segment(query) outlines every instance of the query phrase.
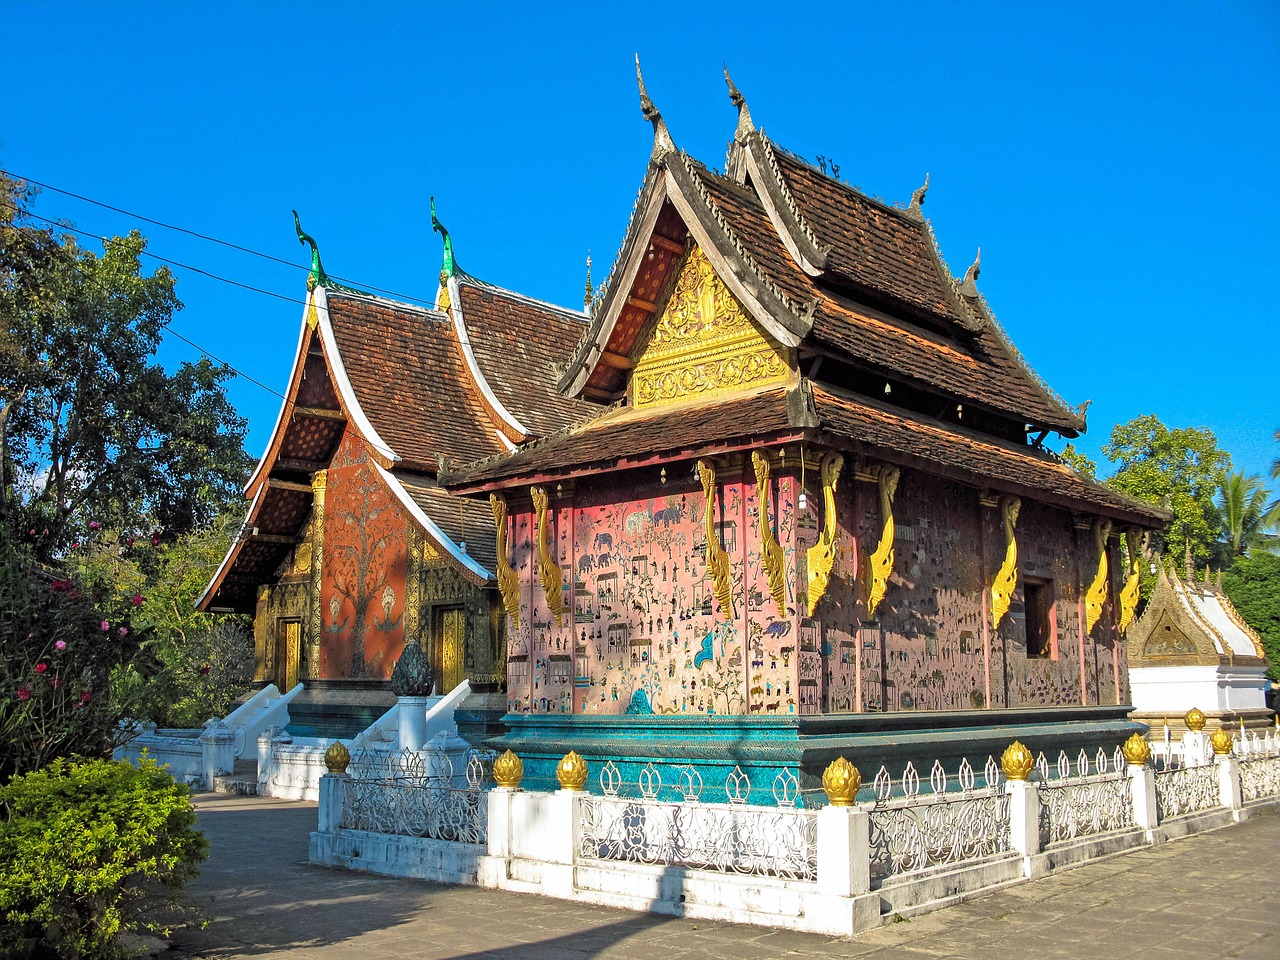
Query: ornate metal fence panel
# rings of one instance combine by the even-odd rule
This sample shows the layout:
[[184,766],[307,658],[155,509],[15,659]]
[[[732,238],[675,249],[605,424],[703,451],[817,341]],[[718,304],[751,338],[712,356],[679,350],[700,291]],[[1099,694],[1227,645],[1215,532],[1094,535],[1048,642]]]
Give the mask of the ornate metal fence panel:
[[492,754],[475,751],[468,752],[464,781],[455,775],[453,759],[441,751],[431,754],[408,751],[360,750],[354,754],[349,768],[353,778],[344,783],[343,828],[472,844],[485,844],[487,837],[487,789],[492,783]]
[[1280,794],[1280,756],[1272,755],[1252,755],[1240,760],[1240,766],[1242,785],[1242,797],[1245,803]]
[[1007,796],[997,788],[967,794],[937,795],[929,798],[911,797],[877,804],[869,810],[869,825],[872,880],[881,882],[895,875],[930,867],[983,859],[1007,852],[1010,848],[1009,804]]
[[1047,813],[1047,844],[1051,845],[1134,826],[1134,806],[1127,777],[1122,771],[1043,782],[1038,786],[1042,807]]
[[1194,765],[1190,766],[1173,766],[1155,772],[1157,808],[1160,821],[1186,815],[1220,806],[1221,796],[1217,768],[1212,765]]
[[816,880],[817,860],[817,824],[815,811],[788,807],[754,807],[738,803],[718,804],[689,803],[609,795],[583,797],[580,852],[583,858],[685,867],[740,874],[761,875],[800,880]]

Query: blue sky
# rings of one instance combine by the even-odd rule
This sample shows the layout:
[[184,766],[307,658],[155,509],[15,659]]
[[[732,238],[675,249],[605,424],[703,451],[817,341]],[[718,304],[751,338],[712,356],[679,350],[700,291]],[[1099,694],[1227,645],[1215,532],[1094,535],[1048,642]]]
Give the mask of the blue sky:
[[[1263,473],[1280,451],[1280,342],[1273,299],[1280,288],[1276,226],[1280,219],[1280,6],[1272,2],[1028,5],[702,3],[697,5],[86,4],[9,2],[0,103],[0,166],[15,173],[306,266],[289,214],[296,206],[333,276],[419,298],[432,296],[441,249],[429,226],[428,195],[453,234],[459,262],[473,275],[562,305],[580,306],[588,248],[602,278],[615,254],[647,159],[652,132],[638,112],[632,58],[639,51],[649,89],[681,148],[718,167],[736,120],[720,72],[727,62],[758,123],[775,141],[808,158],[829,157],[864,192],[903,203],[929,172],[928,214],[953,273],[961,273],[982,246],[981,289],[1030,363],[1069,402],[1093,401],[1082,449],[1096,458],[1113,425],[1152,412],[1171,426],[1208,426],[1245,471]],[[276,390],[284,389],[303,308],[177,269],[183,310],[173,329]],[[153,252],[297,300],[304,294],[305,272],[144,224]],[[128,230],[131,220],[47,190],[35,210],[101,236]],[[250,423],[249,452],[263,450],[280,400],[242,379],[229,392]],[[162,355],[170,364],[195,353],[173,338]]]

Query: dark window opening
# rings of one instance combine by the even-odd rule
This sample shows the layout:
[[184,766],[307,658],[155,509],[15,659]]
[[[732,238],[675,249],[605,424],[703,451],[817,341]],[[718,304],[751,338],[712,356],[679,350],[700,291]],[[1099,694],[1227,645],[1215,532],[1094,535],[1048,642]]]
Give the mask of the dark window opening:
[[1025,580],[1023,585],[1024,597],[1027,657],[1032,658],[1053,658],[1056,653],[1056,630],[1055,599],[1052,581]]

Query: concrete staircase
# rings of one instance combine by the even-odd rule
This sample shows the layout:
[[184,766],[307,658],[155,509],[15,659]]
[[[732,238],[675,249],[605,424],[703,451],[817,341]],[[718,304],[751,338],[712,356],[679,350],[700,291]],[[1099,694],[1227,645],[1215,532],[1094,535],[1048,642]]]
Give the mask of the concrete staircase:
[[257,795],[258,791],[257,772],[257,763],[256,759],[239,759],[234,762],[232,773],[213,778],[212,791],[216,793],[239,795]]

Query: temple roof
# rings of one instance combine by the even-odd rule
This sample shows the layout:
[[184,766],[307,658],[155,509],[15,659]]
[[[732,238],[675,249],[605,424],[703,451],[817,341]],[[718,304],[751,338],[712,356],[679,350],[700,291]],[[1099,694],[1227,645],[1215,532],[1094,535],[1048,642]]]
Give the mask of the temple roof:
[[1156,587],[1141,616],[1131,626],[1126,636],[1131,667],[1224,665],[1265,665],[1267,661],[1258,635],[1240,616],[1219,585],[1212,582],[1207,571],[1203,582],[1197,582],[1190,570],[1183,579],[1174,566],[1159,566]]

